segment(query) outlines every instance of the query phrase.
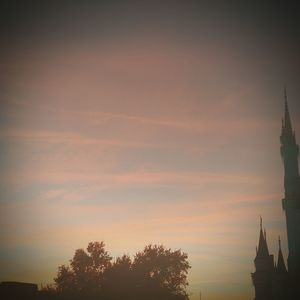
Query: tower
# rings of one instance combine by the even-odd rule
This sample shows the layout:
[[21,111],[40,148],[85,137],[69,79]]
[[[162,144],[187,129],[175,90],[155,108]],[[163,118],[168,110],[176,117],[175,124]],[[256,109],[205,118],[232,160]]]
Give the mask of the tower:
[[255,300],[289,300],[300,299],[300,206],[300,180],[298,164],[299,147],[298,147],[289,112],[286,89],[284,89],[284,116],[282,120],[282,126],[280,138],[281,145],[280,150],[284,168],[284,186],[285,194],[282,200],[282,206],[286,217],[288,244],[289,255],[288,256],[288,271],[286,267],[281,248],[281,243],[279,237],[279,244],[277,264],[274,264],[273,255],[269,255],[265,232],[263,233],[261,220],[259,243],[254,261],[255,267],[255,271],[252,275],[252,281],[255,288]]
[[295,133],[292,128],[292,125],[288,107],[286,88],[284,92],[285,103],[284,104],[285,108],[284,117],[282,121],[282,127],[280,139],[281,145],[281,155],[284,166],[284,183],[285,195],[282,204],[286,217],[287,231],[289,255],[288,258],[288,265],[289,273],[300,273],[300,181],[298,165],[299,148],[296,142]]

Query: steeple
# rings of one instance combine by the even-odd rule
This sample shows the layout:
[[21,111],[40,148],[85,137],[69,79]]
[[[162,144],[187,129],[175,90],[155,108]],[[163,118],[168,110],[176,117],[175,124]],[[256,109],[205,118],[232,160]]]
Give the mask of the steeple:
[[251,274],[253,284],[255,288],[255,300],[266,300],[272,299],[272,278],[275,270],[274,265],[274,260],[273,255],[270,255],[269,252],[266,239],[266,233],[263,229],[262,223],[262,219],[260,216],[260,227],[259,240],[258,247],[256,251],[256,256],[254,260],[255,268],[255,272]]
[[287,98],[287,94],[286,87],[284,87],[284,92],[285,108],[285,113],[284,122],[285,120],[284,126],[286,130],[291,131],[292,131],[292,127],[291,122],[289,111]]
[[266,239],[266,231],[263,232],[262,223],[262,219],[260,216],[260,228],[259,243],[258,245],[257,252],[255,260],[257,259],[264,258],[269,258],[269,252]]
[[282,120],[282,127],[280,139],[282,145],[286,144],[295,143],[295,134],[292,128],[292,124],[290,115],[289,110],[287,98],[287,91],[285,86],[284,88],[284,117]]
[[283,257],[282,251],[281,248],[281,244],[280,235],[278,240],[279,246],[278,256],[277,265],[277,271],[280,272],[287,273],[287,271]]
[[266,232],[263,228],[262,223],[262,219],[260,216],[260,228],[259,241],[258,246],[256,252],[256,256],[254,260],[255,268],[256,266],[256,271],[264,271],[269,270],[269,271],[274,269],[274,266],[273,255],[270,255],[269,252],[267,243],[266,238]]
[[281,154],[283,161],[284,165],[285,177],[284,181],[285,189],[285,196],[294,197],[293,195],[297,189],[299,175],[298,164],[298,160],[299,148],[296,142],[295,133],[293,130],[292,125],[287,99],[286,87],[284,90],[284,117],[282,121],[282,126],[280,139],[281,143]]

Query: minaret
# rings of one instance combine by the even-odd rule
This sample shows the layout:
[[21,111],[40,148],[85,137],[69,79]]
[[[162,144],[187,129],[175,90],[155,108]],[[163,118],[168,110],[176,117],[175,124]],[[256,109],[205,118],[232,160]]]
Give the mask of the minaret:
[[296,143],[295,133],[292,128],[292,124],[289,112],[288,106],[286,89],[284,89],[284,93],[285,103],[284,102],[285,110],[284,117],[282,121],[282,129],[280,138],[281,144],[281,154],[284,166],[284,182],[285,196],[282,203],[286,216],[287,230],[289,254],[288,259],[288,266],[289,272],[295,272],[300,273],[300,181],[298,165],[299,146]]

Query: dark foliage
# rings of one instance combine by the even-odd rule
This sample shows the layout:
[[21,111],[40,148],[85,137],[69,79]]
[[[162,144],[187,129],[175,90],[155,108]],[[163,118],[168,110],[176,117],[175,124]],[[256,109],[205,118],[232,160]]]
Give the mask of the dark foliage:
[[45,287],[40,295],[42,299],[73,300],[101,300],[137,299],[150,300],[158,299],[171,300],[187,300],[188,296],[186,290],[188,284],[187,279],[187,274],[190,266],[187,260],[187,255],[180,250],[173,251],[161,245],[149,245],[145,247],[143,251],[137,253],[132,260],[127,254],[117,258],[113,261],[105,250],[105,244],[102,242],[90,242],[86,250],[80,249],[76,250],[74,255],[69,265],[63,265],[59,267],[57,275],[54,279],[55,285]]

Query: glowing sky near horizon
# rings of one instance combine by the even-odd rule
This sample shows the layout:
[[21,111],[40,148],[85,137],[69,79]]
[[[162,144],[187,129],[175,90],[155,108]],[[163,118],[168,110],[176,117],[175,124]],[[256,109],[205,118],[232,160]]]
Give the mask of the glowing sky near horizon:
[[287,84],[290,112],[298,143],[300,130],[299,50],[296,12],[290,7],[241,6],[172,1],[173,5],[126,1],[121,4],[81,5],[10,8],[7,21],[2,21],[1,77],[0,142],[0,281],[15,280],[42,283],[51,283],[59,264],[68,263],[76,248],[85,248],[89,241],[103,240],[112,256],[127,254],[133,255],[149,243],[163,244],[174,249],[179,248],[188,253],[192,268],[189,273],[191,299],[198,299],[200,289],[204,299],[250,299],[253,295],[250,273],[254,271],[253,261],[258,240],[259,216],[263,216],[270,251],[277,256],[277,237],[281,234],[285,258],[287,254],[285,220],[281,205],[283,194],[283,170],[279,148],[279,139],[283,109],[283,85]]

